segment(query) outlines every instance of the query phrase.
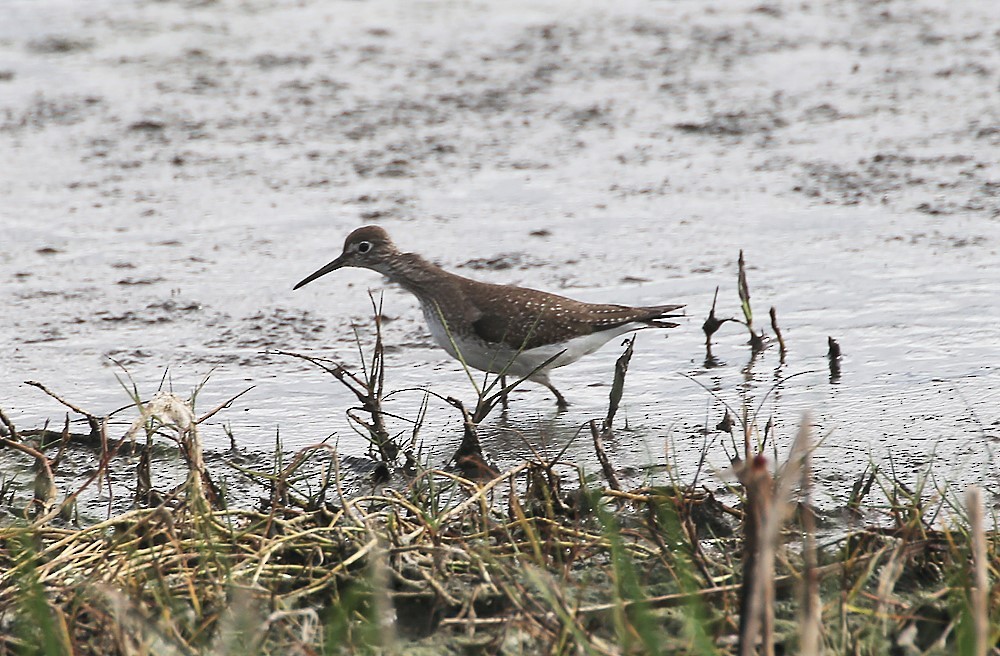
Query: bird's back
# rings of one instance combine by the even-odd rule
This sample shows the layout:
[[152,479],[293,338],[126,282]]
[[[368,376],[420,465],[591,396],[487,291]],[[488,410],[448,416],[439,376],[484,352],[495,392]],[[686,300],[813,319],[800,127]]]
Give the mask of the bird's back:
[[669,305],[646,307],[632,307],[613,304],[586,303],[548,292],[526,288],[491,284],[456,276],[458,285],[467,303],[475,309],[475,316],[469,317],[471,328],[477,337],[489,343],[503,343],[512,348],[526,350],[549,344],[564,342],[572,338],[618,328],[630,323],[638,323],[667,328],[678,325],[668,321],[681,306]]

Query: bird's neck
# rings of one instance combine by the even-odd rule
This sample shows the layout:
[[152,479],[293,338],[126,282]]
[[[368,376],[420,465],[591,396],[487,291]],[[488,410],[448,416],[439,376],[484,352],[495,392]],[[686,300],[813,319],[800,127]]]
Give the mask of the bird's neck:
[[451,280],[454,276],[435,264],[414,253],[400,253],[386,262],[385,267],[381,272],[394,282],[398,283],[407,290],[421,298],[432,295],[435,289]]

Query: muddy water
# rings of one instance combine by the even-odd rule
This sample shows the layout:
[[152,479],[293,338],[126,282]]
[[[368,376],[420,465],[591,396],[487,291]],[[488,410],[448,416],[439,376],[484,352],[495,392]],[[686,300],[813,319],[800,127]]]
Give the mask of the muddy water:
[[[881,463],[912,483],[932,460],[939,485],[997,487],[1000,197],[1000,5],[975,1],[820,2],[796,5],[730,1],[624,2],[91,2],[7,0],[0,10],[0,404],[22,429],[62,420],[61,407],[21,381],[39,380],[95,413],[108,413],[128,402],[115,377],[127,372],[147,396],[162,383],[184,394],[212,373],[199,399],[202,409],[256,386],[204,430],[210,449],[226,447],[225,425],[246,450],[271,450],[277,430],[289,449],[332,436],[345,454],[365,451],[344,415],[353,398],[325,375],[274,349],[314,353],[356,363],[355,332],[370,339],[369,289],[383,290],[389,363],[387,410],[415,419],[426,388],[472,401],[471,386],[457,365],[432,346],[415,301],[369,271],[341,271],[292,294],[292,284],[336,255],[346,232],[363,223],[383,224],[400,244],[470,277],[542,288],[593,301],[687,304],[691,318],[678,330],[639,336],[611,456],[635,483],[668,458],[689,481],[707,444],[709,459],[700,479],[712,486],[725,480],[731,439],[715,430],[728,405],[756,410],[760,428],[772,420],[776,452],[785,453],[803,412],[811,412],[823,438],[815,469],[832,501],[841,500],[869,460]],[[604,409],[618,347],[612,346],[552,376],[574,405],[558,415],[545,390],[530,385],[484,427],[487,449],[506,465],[538,448],[557,451]],[[790,350],[783,365],[774,347],[751,362],[744,328],[728,323],[716,337],[717,366],[707,367],[700,327],[719,286],[719,316],[737,316],[736,258],[745,251],[756,321],[765,328],[767,308],[775,306]],[[445,460],[459,440],[458,416],[434,398],[419,434],[431,463]],[[578,437],[564,459],[595,469],[588,439]],[[826,359],[828,335],[843,348],[842,376],[832,381]]]

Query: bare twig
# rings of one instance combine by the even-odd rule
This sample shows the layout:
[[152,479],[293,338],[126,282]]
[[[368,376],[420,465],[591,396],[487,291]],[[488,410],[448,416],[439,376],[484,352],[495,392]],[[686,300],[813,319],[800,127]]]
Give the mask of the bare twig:
[[197,419],[195,423],[200,424],[207,420],[222,410],[231,407],[232,403],[245,394],[252,390],[257,386],[253,385],[240,392],[217,406]]
[[0,430],[0,437],[9,437],[14,441],[20,442],[20,436],[12,420],[10,420],[4,412],[2,408],[0,408],[0,425],[6,429],[6,435]]
[[606,432],[598,429],[596,420],[591,420],[589,424],[597,456],[609,486],[612,490],[621,491],[622,487],[608,458],[603,447],[603,436]]
[[25,384],[35,387],[39,389],[63,405],[86,418],[91,431],[91,437],[94,438],[100,436],[102,422],[100,418],[93,414],[84,410],[72,403],[65,400],[58,395],[47,388],[44,384],[34,381],[25,381]]

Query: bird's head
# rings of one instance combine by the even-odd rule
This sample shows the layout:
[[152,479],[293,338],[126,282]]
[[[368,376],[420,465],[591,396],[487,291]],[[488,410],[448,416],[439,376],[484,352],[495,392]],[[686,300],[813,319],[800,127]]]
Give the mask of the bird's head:
[[297,289],[326,274],[343,267],[355,267],[372,269],[381,273],[387,273],[386,262],[390,257],[398,252],[387,232],[379,226],[363,226],[350,233],[345,240],[342,253],[334,260],[308,276],[295,285],[292,289]]

